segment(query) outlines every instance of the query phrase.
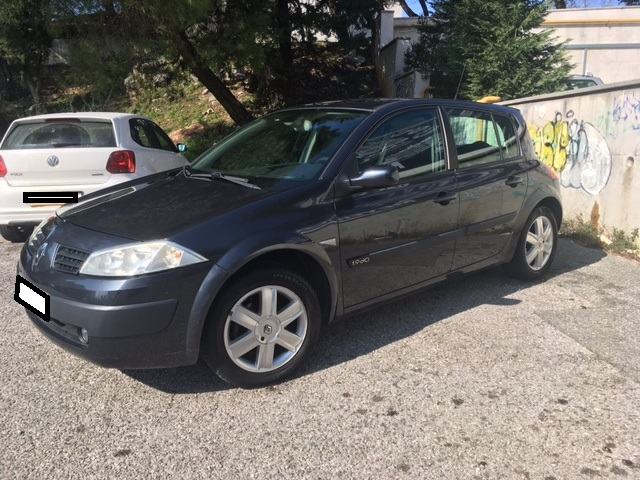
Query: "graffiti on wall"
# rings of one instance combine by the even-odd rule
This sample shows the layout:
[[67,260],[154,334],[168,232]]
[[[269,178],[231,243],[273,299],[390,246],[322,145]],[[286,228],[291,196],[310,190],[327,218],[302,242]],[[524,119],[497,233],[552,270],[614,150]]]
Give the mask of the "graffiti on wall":
[[575,113],[571,110],[564,114],[557,112],[554,119],[548,122],[543,126],[530,125],[530,132],[539,159],[559,173],[562,187],[581,189],[592,195],[597,195],[606,185],[610,177],[612,165],[612,158],[610,150],[604,137],[592,124],[575,118]]
[[629,127],[634,130],[640,131],[640,99],[634,95],[622,95],[614,100],[614,105],[612,115],[614,122],[625,125],[625,127]]

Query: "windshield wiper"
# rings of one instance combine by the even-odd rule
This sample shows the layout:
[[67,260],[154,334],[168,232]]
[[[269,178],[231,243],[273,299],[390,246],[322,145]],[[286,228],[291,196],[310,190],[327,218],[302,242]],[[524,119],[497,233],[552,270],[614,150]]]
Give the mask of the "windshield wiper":
[[190,178],[214,180],[218,179],[223,180],[252,189],[261,190],[259,186],[251,183],[246,179],[238,177],[226,175],[219,171],[215,171],[203,172],[194,173],[190,165],[185,165],[182,170],[185,176]]

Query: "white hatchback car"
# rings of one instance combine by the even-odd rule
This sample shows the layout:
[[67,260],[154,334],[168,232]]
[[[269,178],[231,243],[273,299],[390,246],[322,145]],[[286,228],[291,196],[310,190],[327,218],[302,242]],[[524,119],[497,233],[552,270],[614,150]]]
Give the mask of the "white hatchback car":
[[176,146],[162,129],[150,120],[136,115],[119,113],[97,113],[91,112],[42,115],[15,120],[7,131],[0,145],[0,233],[5,239],[15,242],[25,241],[35,225],[51,215],[53,211],[66,201],[61,192],[81,196],[135,178],[183,166],[189,163],[180,153],[187,149],[182,145]]

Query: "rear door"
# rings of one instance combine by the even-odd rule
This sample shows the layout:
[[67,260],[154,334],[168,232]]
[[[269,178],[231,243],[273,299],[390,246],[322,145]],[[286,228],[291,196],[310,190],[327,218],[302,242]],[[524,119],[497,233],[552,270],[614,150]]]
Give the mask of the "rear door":
[[458,221],[458,205],[455,174],[448,167],[442,119],[436,108],[405,111],[383,121],[357,149],[354,156],[350,176],[356,175],[375,165],[390,164],[397,166],[400,173],[400,184],[390,187],[365,190],[344,195],[335,201],[339,225],[344,307],[348,308],[412,286],[448,272],[451,268],[455,244],[454,236]]
[[495,115],[488,111],[470,108],[456,109],[451,108],[446,111],[456,150],[456,177],[460,193],[460,225],[463,229],[463,234],[457,242],[453,268],[456,269],[477,263],[500,254],[505,249],[514,229],[514,223],[525,198],[527,187],[527,172],[531,166],[523,159],[511,116]]
[[105,169],[109,155],[116,149],[116,141],[112,122],[107,120],[64,118],[14,123],[7,134],[0,148],[0,153],[7,167],[8,173],[5,178],[9,186],[16,187],[99,185],[106,182],[109,176]]

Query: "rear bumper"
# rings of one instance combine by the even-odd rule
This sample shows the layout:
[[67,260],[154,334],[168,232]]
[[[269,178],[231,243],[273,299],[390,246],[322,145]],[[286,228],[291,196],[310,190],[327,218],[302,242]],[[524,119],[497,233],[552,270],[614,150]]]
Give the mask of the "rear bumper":
[[[46,321],[25,309],[33,325],[51,341],[71,353],[101,366],[125,369],[171,367],[193,364],[197,361],[198,349],[190,350],[187,344],[188,322],[195,294],[210,265],[204,264],[126,280],[110,279],[88,282],[83,286],[91,290],[81,291],[72,298],[60,293],[74,284],[79,287],[79,276],[56,272],[56,279],[49,275],[40,277],[39,272],[30,272],[30,256],[24,247],[17,273],[50,295],[50,320]],[[81,329],[87,329],[89,339],[86,344],[80,340]]]
[[43,186],[10,186],[5,179],[0,178],[0,225],[14,225],[18,226],[27,225],[36,225],[46,218],[50,217],[61,205],[57,204],[27,204],[23,203],[23,192],[80,192],[85,195],[113,186],[132,179],[130,175],[123,175],[121,176],[112,176],[106,183],[87,185]]

